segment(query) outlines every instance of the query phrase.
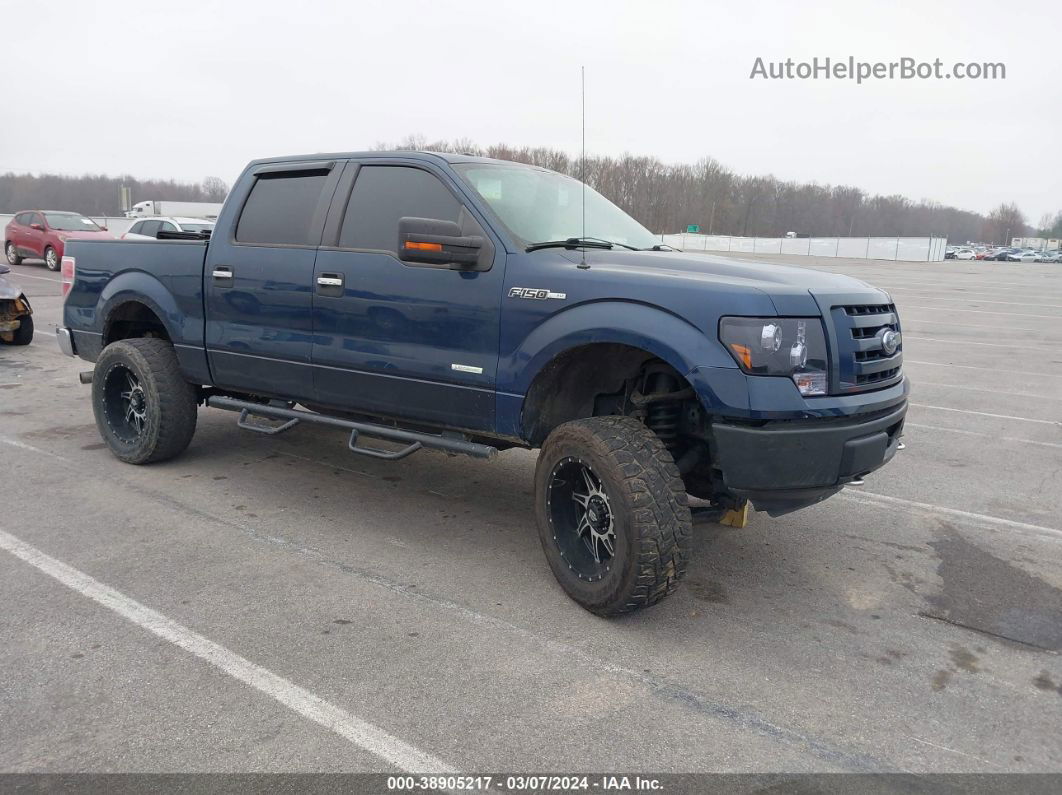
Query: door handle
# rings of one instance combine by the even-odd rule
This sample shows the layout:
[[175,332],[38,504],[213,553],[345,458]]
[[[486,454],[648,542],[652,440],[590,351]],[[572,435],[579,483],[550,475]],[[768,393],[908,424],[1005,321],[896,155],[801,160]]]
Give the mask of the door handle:
[[234,274],[228,266],[214,266],[212,271],[212,275],[215,286],[224,287],[231,287],[234,279]]
[[316,277],[317,289],[317,293],[322,296],[327,297],[336,297],[340,298],[344,296],[344,289],[345,279],[344,274],[332,272],[322,272]]

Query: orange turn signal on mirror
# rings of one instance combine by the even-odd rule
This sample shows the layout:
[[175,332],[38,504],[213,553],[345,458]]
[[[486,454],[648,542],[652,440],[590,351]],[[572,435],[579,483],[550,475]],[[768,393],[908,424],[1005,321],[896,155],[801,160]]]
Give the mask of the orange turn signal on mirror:
[[409,241],[404,242],[404,249],[428,251],[437,251],[441,252],[443,249],[442,245],[438,243],[432,243]]
[[751,350],[748,346],[733,343],[729,346],[735,355],[747,370],[751,370],[752,366],[751,357]]

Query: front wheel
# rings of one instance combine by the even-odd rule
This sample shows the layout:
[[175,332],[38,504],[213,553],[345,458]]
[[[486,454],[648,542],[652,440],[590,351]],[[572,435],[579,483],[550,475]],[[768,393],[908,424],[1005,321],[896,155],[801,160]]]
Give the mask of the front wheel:
[[197,415],[196,390],[182,378],[173,346],[167,341],[155,338],[139,338],[114,342],[104,349],[95,365],[92,384],[93,408],[97,426],[102,438],[116,457],[128,463],[143,464],[166,460],[179,454],[188,446],[195,431]]
[[5,252],[8,263],[13,266],[21,264],[22,260],[21,256],[18,255],[16,246],[12,242],[8,242],[5,248]]
[[32,317],[27,315],[21,318],[20,326],[12,334],[11,345],[24,346],[31,344],[34,332],[34,326]]
[[51,271],[58,271],[60,267],[60,261],[55,249],[49,246],[45,248],[44,256],[46,268]]
[[692,523],[683,482],[673,459],[658,437],[636,418],[609,416],[577,420],[560,425],[546,439],[537,462],[535,479],[536,519],[541,541],[552,571],[569,596],[589,611],[604,616],[614,616],[654,604],[673,592],[686,569],[691,553]]

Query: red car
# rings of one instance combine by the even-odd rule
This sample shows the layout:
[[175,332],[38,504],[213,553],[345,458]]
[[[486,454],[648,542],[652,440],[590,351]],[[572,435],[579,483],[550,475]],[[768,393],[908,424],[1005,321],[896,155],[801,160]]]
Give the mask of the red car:
[[92,238],[115,239],[106,229],[78,213],[55,211],[24,211],[19,213],[6,225],[4,236],[4,249],[9,265],[19,265],[23,258],[42,258],[49,270],[58,272],[66,240]]

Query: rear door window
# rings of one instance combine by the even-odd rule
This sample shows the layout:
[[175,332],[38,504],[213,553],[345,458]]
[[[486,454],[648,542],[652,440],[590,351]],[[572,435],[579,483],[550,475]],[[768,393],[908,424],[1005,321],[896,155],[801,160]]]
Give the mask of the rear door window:
[[159,229],[160,225],[160,221],[145,221],[141,229],[140,234],[155,237]]
[[310,171],[292,171],[261,175],[257,179],[244,205],[236,230],[236,241],[240,243],[263,245],[317,245],[320,240],[313,239],[320,230],[314,230],[314,220],[329,173],[325,169]]
[[346,208],[340,234],[339,247],[346,248],[381,250],[397,255],[399,219],[403,217],[418,217],[458,222],[463,206],[435,175],[421,169],[402,166],[363,166],[358,174]]

